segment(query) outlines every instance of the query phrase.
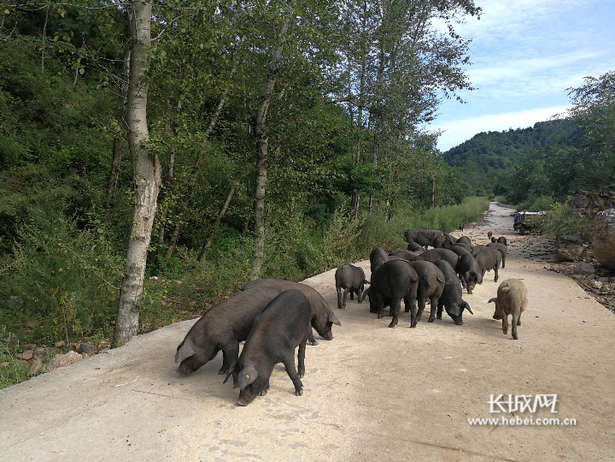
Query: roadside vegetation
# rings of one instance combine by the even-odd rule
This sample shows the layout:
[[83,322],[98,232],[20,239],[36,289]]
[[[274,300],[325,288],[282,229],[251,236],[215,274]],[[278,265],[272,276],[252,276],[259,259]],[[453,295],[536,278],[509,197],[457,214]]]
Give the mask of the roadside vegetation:
[[[236,286],[258,276],[299,280],[348,261],[367,257],[373,245],[400,246],[404,229],[425,225],[449,230],[470,221],[488,205],[464,181],[459,170],[446,164],[436,146],[437,135],[420,128],[435,116],[441,97],[456,97],[459,90],[472,88],[463,68],[469,59],[468,41],[455,33],[456,24],[481,13],[473,2],[348,2],[303,0],[282,5],[275,2],[191,2],[187,6],[164,2],[78,0],[43,4],[17,2],[0,7],[0,329],[0,373],[4,387],[29,375],[15,355],[34,345],[46,345],[48,358],[86,341],[100,347],[127,342],[114,340],[135,300],[139,333],[201,314],[206,307],[236,292]],[[435,19],[450,25],[445,33],[433,25]],[[141,207],[147,187],[150,212]],[[138,243],[145,252],[128,252]],[[143,27],[135,27],[130,18],[138,18]]]

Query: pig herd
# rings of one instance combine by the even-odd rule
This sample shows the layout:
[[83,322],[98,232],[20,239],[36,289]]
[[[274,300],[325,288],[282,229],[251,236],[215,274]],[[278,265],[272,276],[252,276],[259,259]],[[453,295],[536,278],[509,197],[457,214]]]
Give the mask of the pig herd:
[[[332,340],[332,324],[342,325],[317,290],[303,284],[279,279],[259,279],[242,287],[240,293],[212,307],[195,323],[177,348],[175,359],[179,375],[188,375],[213,359],[222,350],[223,362],[218,374],[225,376],[223,383],[232,377],[234,387],[240,389],[238,404],[244,406],[268,392],[270,376],[276,363],[283,363],[298,396],[302,394],[306,343],[317,345],[312,328],[325,340]],[[429,299],[431,308],[428,323],[440,318],[444,309],[456,324],[461,325],[464,311],[473,314],[470,305],[461,297],[465,288],[470,295],[477,284],[482,284],[485,272],[494,270],[496,283],[500,266],[505,267],[507,244],[505,237],[492,238],[490,244],[473,246],[468,237],[455,238],[441,231],[432,229],[412,229],[403,234],[409,248],[388,253],[379,247],[370,253],[371,281],[367,281],[363,270],[351,264],[339,266],[335,275],[338,308],[345,309],[348,293],[360,303],[368,296],[371,312],[382,318],[387,306],[392,317],[389,327],[398,325],[402,299],[406,312],[410,312],[411,327],[416,327]],[[504,335],[508,329],[507,317],[512,314],[512,336],[516,339],[521,314],[527,305],[527,291],[522,281],[510,279],[503,282],[498,289],[496,298],[489,300],[496,305],[494,319],[501,319]],[[245,344],[240,355],[239,346],[244,340]],[[296,349],[298,367],[294,367]]]

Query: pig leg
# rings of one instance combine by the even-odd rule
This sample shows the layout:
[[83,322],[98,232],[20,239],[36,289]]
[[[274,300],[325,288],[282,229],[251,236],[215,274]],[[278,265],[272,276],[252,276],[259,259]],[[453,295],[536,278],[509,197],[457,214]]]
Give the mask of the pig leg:
[[305,358],[306,346],[306,342],[304,341],[299,345],[298,352],[298,374],[300,378],[303,378],[305,374],[305,363],[304,365]]
[[218,372],[218,375],[225,375],[230,365],[237,361],[239,354],[239,342],[233,341],[227,344],[223,349],[223,364],[221,368]]
[[284,363],[287,372],[295,387],[295,395],[300,397],[303,393],[303,386],[299,376],[296,371],[294,357],[294,351],[292,351],[291,354],[286,356],[282,362]]
[[508,331],[508,316],[505,312],[502,318],[502,329],[504,334],[507,335]]
[[517,329],[519,318],[518,311],[514,311],[512,315],[512,335],[513,339],[518,340]]
[[426,303],[426,299],[424,298],[419,298],[418,301],[418,311],[416,320],[417,320],[418,323],[421,319],[423,312],[425,308]]
[[442,299],[440,299],[438,300],[437,319],[441,320],[442,319],[442,315],[444,303],[443,303]]
[[349,292],[350,300],[354,300],[354,291],[351,287],[349,290]]
[[410,327],[414,328],[417,324],[417,314],[416,301],[417,300],[410,296],[404,299],[405,305],[410,307],[411,323]]
[[314,346],[318,345],[318,342],[315,340],[312,327],[310,327],[308,335],[308,343],[310,343],[310,345]]
[[342,307],[342,288],[340,287],[336,287],[337,299],[337,305],[338,309],[341,309]]
[[505,253],[502,257],[502,266],[500,267],[505,268],[506,258],[506,257]]
[[499,278],[499,276],[498,272],[499,266],[497,262],[494,268],[495,275],[494,282],[497,282]]
[[399,314],[401,310],[401,299],[396,299],[391,301],[390,308],[391,313],[393,317],[392,321],[391,322],[388,327],[392,328],[396,326],[398,324],[398,320]]
[[349,289],[347,288],[345,288],[343,294],[342,308],[345,309],[346,307],[346,300],[348,295]]
[[[430,312],[430,316],[428,320],[428,322],[432,322],[435,320],[436,316],[436,311],[439,298],[434,297],[430,297],[430,306],[431,304]],[[441,315],[440,318],[441,320]]]
[[270,384],[268,379],[266,386],[260,391],[259,396],[265,396],[267,393],[270,387]]

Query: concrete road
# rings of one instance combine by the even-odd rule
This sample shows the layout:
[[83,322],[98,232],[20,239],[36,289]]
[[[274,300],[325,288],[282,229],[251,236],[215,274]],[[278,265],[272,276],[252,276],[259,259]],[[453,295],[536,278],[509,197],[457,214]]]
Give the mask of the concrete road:
[[[221,365],[221,355],[188,378],[175,375],[173,359],[175,350],[194,321],[175,324],[138,338],[128,345],[0,391],[0,461],[232,461],[237,460],[294,461],[594,461],[615,459],[615,317],[566,277],[546,270],[539,242],[512,234],[510,211],[493,204],[483,226],[465,229],[475,243],[487,243],[487,230],[507,237],[512,251],[499,278],[520,277],[528,286],[529,304],[516,342],[502,333],[501,323],[492,319],[493,305],[486,304],[498,289],[491,271],[473,294],[464,296],[476,314],[464,316],[464,326],[457,326],[448,318],[428,324],[426,315],[416,329],[410,329],[408,312],[401,316],[399,327],[388,329],[389,318],[376,319],[367,306],[351,300],[345,310],[335,309],[334,270],[305,281],[324,294],[343,324],[334,328],[334,340],[307,349],[303,396],[295,397],[292,383],[280,364],[273,372],[270,392],[246,407],[236,406],[238,391],[216,374]],[[546,407],[524,412],[490,413],[490,396],[557,395],[556,414]],[[469,418],[529,419],[576,419],[576,425],[470,425]],[[359,263],[369,275],[369,261]]]

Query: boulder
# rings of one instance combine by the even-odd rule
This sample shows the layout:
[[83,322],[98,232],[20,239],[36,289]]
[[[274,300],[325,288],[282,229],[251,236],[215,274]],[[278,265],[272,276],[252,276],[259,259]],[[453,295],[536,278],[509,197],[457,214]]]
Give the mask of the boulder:
[[580,275],[591,275],[595,273],[595,270],[592,264],[584,262],[580,262],[575,268],[574,273]]
[[583,245],[580,239],[572,237],[564,237],[558,236],[556,240],[558,261],[579,261],[583,259],[583,255],[587,247],[586,245]]
[[615,269],[615,208],[611,208],[600,212],[596,215],[593,222],[594,228],[594,239],[592,243],[594,258],[602,265],[611,269]]
[[52,370],[60,367],[64,367],[74,363],[78,362],[82,359],[82,355],[74,351],[71,351],[66,354],[58,354],[54,356],[53,362],[49,370]]

